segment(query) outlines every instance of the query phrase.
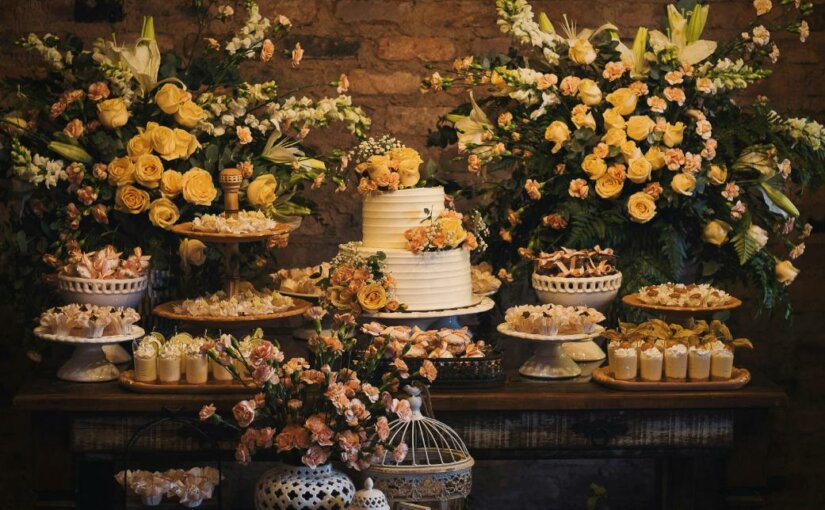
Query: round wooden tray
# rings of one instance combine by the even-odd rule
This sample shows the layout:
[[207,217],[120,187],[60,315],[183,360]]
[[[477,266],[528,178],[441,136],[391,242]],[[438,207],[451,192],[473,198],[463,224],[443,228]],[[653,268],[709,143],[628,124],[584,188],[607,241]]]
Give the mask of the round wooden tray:
[[638,380],[617,380],[610,373],[608,366],[595,369],[592,373],[592,379],[603,385],[614,389],[626,391],[699,391],[732,390],[743,388],[752,378],[748,369],[734,368],[732,372],[731,379],[723,381],[712,381],[714,380],[691,382],[676,382],[670,381],[650,382]]
[[671,316],[686,316],[709,315],[722,311],[734,309],[742,305],[742,301],[734,297],[726,304],[714,307],[677,307],[644,303],[639,299],[637,294],[633,293],[623,297],[622,301],[626,304],[634,307],[653,312],[657,312]]
[[216,243],[247,243],[264,241],[272,237],[288,237],[294,228],[289,225],[285,224],[279,224],[275,229],[256,232],[244,233],[232,233],[212,232],[193,230],[191,221],[172,226],[169,230],[178,235],[200,240],[205,242]]
[[153,309],[153,313],[160,317],[181,322],[208,326],[229,328],[236,327],[253,327],[261,325],[265,325],[273,321],[300,315],[304,313],[310,306],[312,306],[310,302],[300,299],[293,298],[293,307],[276,313],[265,315],[251,315],[234,317],[212,316],[196,316],[181,314],[174,312],[174,306],[180,304],[182,301],[172,301],[158,305]]

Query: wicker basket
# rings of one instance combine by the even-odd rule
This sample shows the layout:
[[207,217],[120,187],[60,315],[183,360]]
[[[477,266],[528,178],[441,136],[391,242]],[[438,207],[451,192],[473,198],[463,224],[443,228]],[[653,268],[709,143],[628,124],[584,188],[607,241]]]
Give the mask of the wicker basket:
[[144,276],[131,279],[93,279],[58,275],[58,288],[65,301],[69,303],[88,304],[101,306],[128,307],[137,308],[148,286],[148,277]]

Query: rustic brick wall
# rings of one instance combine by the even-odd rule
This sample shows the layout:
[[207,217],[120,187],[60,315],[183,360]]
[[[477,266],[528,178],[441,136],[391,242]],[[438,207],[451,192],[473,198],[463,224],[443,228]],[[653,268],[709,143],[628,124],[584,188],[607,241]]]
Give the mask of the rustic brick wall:
[[[284,14],[294,21],[293,40],[300,40],[307,53],[300,69],[254,65],[249,68],[250,75],[279,81],[283,92],[309,83],[324,84],[346,71],[351,78],[353,99],[373,117],[373,133],[391,133],[423,151],[426,133],[440,115],[465,98],[457,94],[421,95],[418,90],[419,78],[428,73],[428,63],[446,67],[458,55],[506,50],[510,41],[496,29],[493,0],[259,0],[263,12]],[[752,309],[746,309],[740,314],[740,332],[753,338],[758,350],[748,360],[783,385],[792,397],[792,404],[778,425],[775,466],[779,488],[772,496],[773,508],[821,508],[823,496],[815,481],[825,479],[825,430],[821,426],[825,413],[818,404],[825,397],[824,370],[819,360],[825,359],[825,336],[820,322],[825,303],[820,287],[824,277],[825,235],[814,235],[800,265],[804,272],[792,290],[796,306],[794,329],[789,331],[779,318],[751,321]],[[0,76],[11,75],[30,66],[35,58],[13,47],[13,40],[27,31],[76,32],[88,40],[118,32],[123,40],[139,31],[141,15],[154,15],[160,45],[187,49],[195,42],[187,15],[188,0],[125,0],[126,19],[121,23],[78,24],[72,21],[74,0],[1,0],[0,9]],[[813,1],[820,7],[812,21],[813,33],[807,45],[783,44],[783,57],[772,78],[757,90],[774,98],[780,110],[808,114],[825,121],[825,81],[821,77],[825,45],[825,0]],[[360,238],[359,200],[351,194],[342,194],[326,204],[323,211],[328,227],[308,220],[281,260],[285,265],[314,263],[333,254],[337,243]],[[555,20],[565,13],[584,24],[610,19],[631,36],[638,24],[663,20],[665,0],[535,0],[535,11],[546,10]],[[712,0],[707,36],[713,38],[736,35],[737,20],[751,18],[750,0]],[[825,194],[808,199],[807,213],[825,228]],[[429,151],[428,156],[447,166],[454,154]],[[312,95],[330,91],[322,87],[300,91]],[[338,134],[332,141],[347,139]]]

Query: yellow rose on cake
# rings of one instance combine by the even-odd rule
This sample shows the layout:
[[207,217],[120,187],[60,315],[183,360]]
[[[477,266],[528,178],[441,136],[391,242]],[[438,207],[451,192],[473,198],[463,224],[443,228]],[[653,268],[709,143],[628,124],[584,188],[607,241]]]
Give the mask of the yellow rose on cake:
[[254,206],[260,208],[264,208],[272,204],[277,197],[276,193],[277,187],[277,181],[274,175],[267,173],[259,176],[247,187],[247,200]]
[[115,209],[119,211],[131,214],[138,214],[144,212],[147,208],[149,204],[150,198],[148,193],[129,184],[118,187],[115,196]]
[[178,207],[170,200],[166,198],[159,198],[151,202],[148,215],[151,223],[160,228],[166,229],[173,225],[178,221],[180,214]]
[[633,194],[629,197],[627,207],[631,220],[637,223],[646,223],[652,219],[656,214],[656,208],[655,201],[651,195],[643,192],[638,192]]
[[446,214],[438,218],[438,230],[444,235],[446,242],[450,247],[454,248],[460,245],[467,239],[467,233],[463,226],[462,217],[460,214],[452,212],[447,212]]
[[411,187],[418,183],[420,179],[420,173],[419,169],[423,161],[419,154],[416,150],[405,147],[392,149],[389,153],[389,157],[393,162],[399,174],[399,182],[402,187]]
[[388,299],[386,292],[383,286],[377,283],[373,283],[362,286],[357,293],[357,299],[360,306],[367,312],[376,312],[382,309],[387,305]]
[[211,204],[214,200],[217,194],[211,174],[204,169],[193,167],[184,174],[181,181],[181,188],[184,200],[192,204],[206,206]]

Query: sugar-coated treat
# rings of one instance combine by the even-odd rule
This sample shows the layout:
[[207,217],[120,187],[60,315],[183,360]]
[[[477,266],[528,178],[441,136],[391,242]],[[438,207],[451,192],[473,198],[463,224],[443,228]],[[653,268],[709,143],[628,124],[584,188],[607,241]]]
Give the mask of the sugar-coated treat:
[[385,326],[377,322],[371,322],[362,326],[362,331],[377,338],[387,338],[385,357],[392,358],[400,356],[411,358],[428,358],[432,359],[441,358],[481,358],[489,350],[487,344],[481,340],[474,340],[467,327],[459,329],[444,328],[437,330],[422,330],[418,327],[398,326]]

